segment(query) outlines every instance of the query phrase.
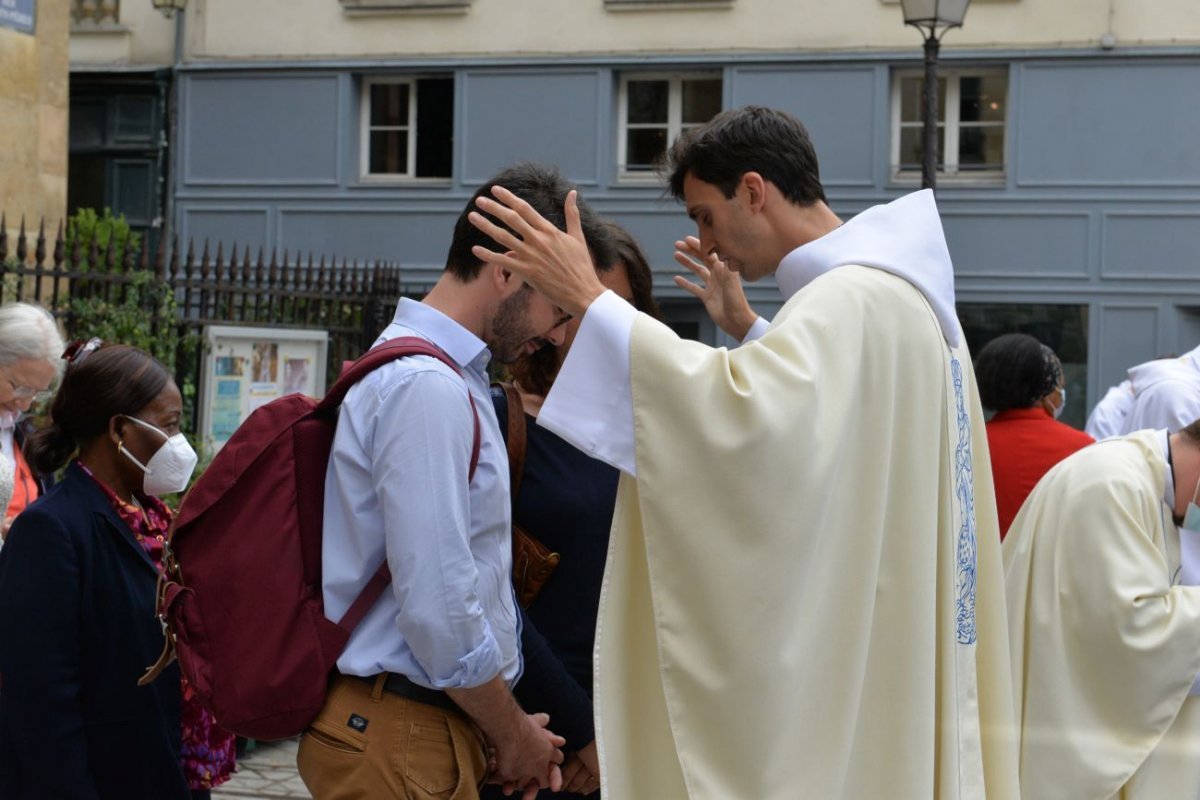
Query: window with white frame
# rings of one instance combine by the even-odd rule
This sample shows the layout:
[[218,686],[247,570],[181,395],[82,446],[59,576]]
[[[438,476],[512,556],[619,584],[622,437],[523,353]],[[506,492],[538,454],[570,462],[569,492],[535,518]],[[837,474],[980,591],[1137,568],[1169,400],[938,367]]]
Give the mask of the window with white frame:
[[683,131],[703,124],[722,110],[722,80],[719,73],[696,73],[692,74],[628,74],[621,77],[619,89],[619,123],[617,164],[622,177],[652,176],[670,145]]
[[364,178],[381,179],[443,179],[451,177],[453,154],[453,131],[454,81],[451,76],[430,77],[368,77],[362,81],[361,120],[361,173]]
[[[941,70],[938,82],[938,171],[940,175],[985,178],[1002,177],[1004,170],[1008,75],[1004,69],[987,70]],[[923,157],[924,101],[924,78],[921,72],[898,72],[893,76],[892,97],[893,140],[891,161],[896,177],[919,176]]]

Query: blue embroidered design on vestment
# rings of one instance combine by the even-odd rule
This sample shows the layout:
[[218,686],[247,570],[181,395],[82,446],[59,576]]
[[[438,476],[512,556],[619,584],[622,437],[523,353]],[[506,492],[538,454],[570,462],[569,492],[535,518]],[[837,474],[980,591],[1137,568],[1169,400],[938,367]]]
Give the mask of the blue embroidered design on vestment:
[[970,420],[965,407],[961,363],[952,355],[951,366],[956,402],[958,440],[955,452],[955,495],[961,520],[958,532],[956,588],[956,633],[958,643],[966,645],[975,643],[977,637],[975,607],[976,597],[977,550],[973,495],[973,474]]

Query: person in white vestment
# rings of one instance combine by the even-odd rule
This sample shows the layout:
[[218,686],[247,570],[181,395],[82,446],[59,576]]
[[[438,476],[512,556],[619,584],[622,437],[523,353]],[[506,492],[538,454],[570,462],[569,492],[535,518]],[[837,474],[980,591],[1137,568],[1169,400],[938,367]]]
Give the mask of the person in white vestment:
[[1130,368],[1128,372],[1133,401],[1121,432],[1128,433],[1138,430],[1165,428],[1174,432],[1200,417],[1200,347],[1179,357],[1158,359]]
[[[583,315],[579,333],[537,420],[582,450],[622,470],[597,630],[597,733],[604,795],[625,800],[721,800],[1017,798],[1015,732],[996,514],[981,408],[954,303],[953,270],[932,191],[918,192],[862,212],[844,224],[827,206],[814,148],[802,123],[784,112],[750,106],[722,113],[672,146],[670,188],[698,226],[699,237],[677,243],[677,255],[701,279],[693,287],[723,329],[744,343],[733,351],[684,340],[606,291],[596,278],[568,195],[566,234],[501,187],[476,201],[480,210],[509,226],[510,233],[481,213],[470,216],[505,252],[474,251],[481,258],[522,275],[567,310]],[[752,281],[774,274],[787,301],[771,323],[754,317],[728,271]]]
[[1099,442],[1061,461],[1037,485],[1016,517],[1003,545],[1013,671],[1020,724],[1020,794],[1026,800],[1177,800],[1200,797],[1200,706],[1196,681],[1200,668],[1200,510],[1196,505],[1200,479],[1200,419],[1177,432],[1145,430]]
[[1096,440],[1121,435],[1125,430],[1125,422],[1134,404],[1134,395],[1131,381],[1127,379],[1114,386],[1109,388],[1105,395],[1092,410],[1087,419],[1084,430]]

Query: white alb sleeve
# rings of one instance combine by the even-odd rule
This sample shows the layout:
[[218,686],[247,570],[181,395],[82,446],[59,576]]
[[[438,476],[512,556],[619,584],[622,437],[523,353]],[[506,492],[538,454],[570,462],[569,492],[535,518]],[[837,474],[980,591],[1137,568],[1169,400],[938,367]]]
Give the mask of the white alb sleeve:
[[607,291],[593,302],[584,314],[579,330],[538,416],[538,424],[552,431],[582,451],[631,475],[636,473],[630,357],[632,326],[639,311],[611,291]]
[[766,333],[771,323],[760,315],[740,343],[743,344],[759,339]]

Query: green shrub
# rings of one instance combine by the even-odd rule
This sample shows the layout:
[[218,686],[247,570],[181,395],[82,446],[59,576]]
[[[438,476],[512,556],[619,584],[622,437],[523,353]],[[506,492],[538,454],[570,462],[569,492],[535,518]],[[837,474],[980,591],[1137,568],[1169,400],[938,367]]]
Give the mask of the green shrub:
[[106,207],[100,215],[93,209],[80,209],[68,219],[65,237],[66,252],[69,260],[72,256],[78,243],[80,258],[79,264],[72,264],[76,270],[83,271],[100,268],[103,264],[90,264],[89,259],[93,241],[102,260],[110,244],[115,240],[114,251],[119,257],[131,246],[136,253],[141,244],[141,236],[130,227],[123,214],[119,216],[113,216],[111,209]]

